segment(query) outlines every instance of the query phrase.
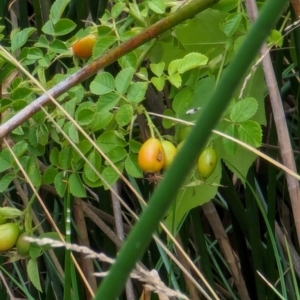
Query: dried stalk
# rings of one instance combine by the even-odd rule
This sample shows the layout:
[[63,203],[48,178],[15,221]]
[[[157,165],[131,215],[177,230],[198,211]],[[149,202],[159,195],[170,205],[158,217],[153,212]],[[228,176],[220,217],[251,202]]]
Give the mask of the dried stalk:
[[235,284],[241,299],[246,300],[250,300],[249,294],[240,269],[238,260],[231,246],[227,235],[225,231],[222,223],[212,201],[205,203],[202,207],[203,211],[207,219],[208,220],[216,238],[218,240],[229,267]]
[[[297,173],[296,166],[287,125],[284,110],[282,103],[281,98],[273,68],[271,59],[266,44],[263,44],[260,52],[262,57],[262,64],[267,86],[269,91],[269,95],[275,122],[282,160],[284,165],[293,171]],[[288,189],[292,207],[293,214],[298,241],[300,244],[300,203],[299,198],[300,194],[299,185],[297,179],[286,173],[286,177]],[[250,20],[254,21],[258,14],[256,2],[253,0],[246,0],[245,2]]]

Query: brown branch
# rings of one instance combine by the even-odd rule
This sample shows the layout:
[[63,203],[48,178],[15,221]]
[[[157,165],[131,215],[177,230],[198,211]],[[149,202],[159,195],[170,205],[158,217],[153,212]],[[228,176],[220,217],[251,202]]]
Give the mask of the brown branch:
[[116,61],[121,57],[132,51],[140,46],[187,19],[188,19],[212,5],[220,1],[218,0],[194,0],[193,2],[179,9],[174,13],[157,22],[134,37],[117,46],[83,68],[49,90],[47,94],[44,94],[31,103],[26,107],[15,115],[0,127],[0,138],[4,137],[21,124],[32,116],[41,109],[41,106],[45,106],[51,102],[50,97],[56,98],[66,92],[72,87],[82,82],[98,72],[99,70],[104,68]]

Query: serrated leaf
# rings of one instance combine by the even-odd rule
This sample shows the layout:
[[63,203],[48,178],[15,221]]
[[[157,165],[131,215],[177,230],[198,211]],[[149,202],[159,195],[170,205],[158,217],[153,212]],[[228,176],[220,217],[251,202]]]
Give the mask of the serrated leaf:
[[116,131],[106,131],[100,135],[97,139],[97,143],[103,152],[107,153],[109,151],[114,148],[119,147],[125,147],[128,145],[127,144],[123,137]]
[[50,12],[50,20],[54,23],[52,24],[56,24],[61,18],[65,9],[69,3],[71,1],[69,0],[56,0],[51,7]]
[[115,84],[117,92],[123,95],[127,90],[132,80],[134,73],[134,69],[130,67],[120,71],[117,75],[115,79]]
[[90,87],[91,92],[96,95],[102,95],[107,94],[114,90],[115,86],[114,78],[110,73],[106,72],[101,72],[103,73],[98,74],[95,79],[91,82]]
[[68,146],[68,147],[65,148],[61,150],[61,152],[59,154],[59,166],[64,170],[65,170],[69,169],[71,165],[72,153],[72,148]]
[[58,195],[61,197],[63,197],[66,191],[67,187],[67,182],[68,178],[67,177],[67,173],[64,171],[57,174],[54,179],[54,185]]
[[42,178],[39,167],[35,158],[36,157],[31,156],[29,159],[25,169],[28,176],[30,180],[35,187],[39,187],[40,186],[42,182]]
[[150,64],[150,68],[153,73],[158,77],[161,77],[163,74],[165,67],[165,63],[163,62],[161,62],[157,64]]
[[[119,176],[115,170],[110,166],[106,166],[108,167],[105,167],[102,173],[103,178],[106,182],[107,183],[104,185],[105,189],[108,189],[108,186],[106,185],[107,184],[110,186],[114,184],[118,180]],[[121,173],[123,170],[124,163],[117,163],[116,166],[119,170]]]
[[18,158],[22,156],[27,150],[28,149],[28,145],[27,142],[23,141],[21,141],[14,145],[12,149],[14,153]]
[[120,99],[120,96],[114,93],[110,93],[100,97],[97,103],[97,111],[99,112],[108,111],[110,110],[117,105]]
[[43,175],[43,183],[48,184],[52,184],[54,181],[55,176],[58,174],[58,169],[53,166],[49,166],[51,167],[48,167],[45,171]]
[[181,76],[177,73],[174,74],[168,77],[169,82],[177,88],[179,88],[181,85],[182,81]]
[[169,76],[170,76],[178,72],[178,68],[181,61],[181,59],[176,59],[172,61],[171,61],[168,67],[168,72]]
[[52,165],[58,166],[59,164],[59,150],[55,147],[51,150],[49,158]]
[[95,109],[91,108],[84,108],[76,110],[75,116],[76,120],[77,121],[79,125],[83,126],[88,125],[92,122],[96,114]]
[[56,36],[62,36],[67,34],[73,31],[76,27],[76,23],[69,19],[65,19],[63,18],[58,21],[58,22],[54,24],[54,31]]
[[152,76],[151,81],[155,87],[158,91],[162,91],[164,87],[165,83],[165,78],[164,76],[162,77],[153,77]]
[[233,107],[230,114],[230,119],[234,122],[238,123],[239,122],[243,122],[250,119],[250,118],[254,116],[257,110],[258,106],[256,99],[252,98],[245,98],[245,99],[238,101]]
[[[91,152],[87,158],[88,160],[95,169],[100,173],[101,168],[102,158],[100,154],[95,150]],[[99,179],[99,177],[90,166],[87,162],[85,162],[84,169],[83,168],[84,174],[89,181],[94,182],[98,181]]]
[[107,157],[108,156],[111,161],[111,162],[115,163],[120,161],[124,159],[127,155],[127,151],[122,147],[115,147],[106,153]]
[[92,57],[95,58],[100,56],[108,50],[116,41],[116,37],[111,35],[109,35],[104,37],[103,37],[96,41],[95,46],[94,44],[93,50]]
[[70,192],[73,196],[78,197],[82,197],[80,198],[86,197],[86,191],[78,174],[76,173],[72,173],[69,178],[69,184]]
[[69,135],[72,141],[76,144],[79,142],[79,138],[78,131],[74,124],[71,124],[69,128]]
[[117,111],[116,116],[116,121],[120,127],[125,126],[131,122],[133,117],[133,110],[132,105],[126,104],[122,106],[121,106],[119,110]]
[[102,182],[100,178],[98,178],[95,182],[91,181],[86,177],[85,173],[83,173],[82,178],[85,184],[90,187],[93,188],[102,186]]
[[208,57],[199,53],[190,53],[180,60],[178,67],[178,73],[182,74],[183,73],[189,70],[197,67],[206,65],[208,61]]
[[[238,144],[224,137],[222,139],[225,150],[228,154],[233,156],[236,152],[238,148]],[[237,138],[238,138],[238,132],[237,127],[233,124],[229,124],[224,131],[224,134],[226,134],[232,137]]]
[[9,169],[10,167],[11,169],[11,165],[5,160],[1,157],[0,158],[0,173]]
[[1,178],[0,183],[0,193],[3,193],[8,187],[11,182],[15,177],[14,174],[8,173],[10,174],[6,174]]
[[241,13],[233,13],[229,14],[225,21],[225,23],[221,25],[221,28],[228,37],[233,36],[234,34],[237,30],[242,20],[243,16],[243,14]]
[[125,169],[127,173],[133,177],[138,178],[139,178],[143,177],[143,173],[141,169],[138,164],[137,154],[132,153],[131,152],[127,158],[126,157],[125,164]]
[[113,19],[116,19],[122,12],[126,5],[124,4],[126,3],[116,3],[111,10],[111,15]]
[[42,292],[41,284],[40,282],[38,266],[37,261],[36,259],[31,259],[28,261],[27,268],[27,273],[30,280],[34,286],[38,291]]
[[165,11],[165,4],[163,0],[150,0],[148,3],[149,8],[153,11],[159,14],[163,14]]
[[262,138],[262,131],[260,126],[257,122],[249,120],[244,122],[240,124],[238,131],[238,137],[240,140],[253,147],[259,147],[261,146]]
[[113,120],[114,116],[113,114],[107,111],[102,111],[104,112],[98,111],[100,112],[97,112],[95,117],[93,121],[89,126],[90,129],[94,132],[104,128]]
[[130,85],[127,94],[127,98],[129,102],[136,103],[136,104],[144,100],[147,88],[148,88],[148,83],[146,82],[135,82]]
[[135,140],[131,139],[130,141],[129,139],[129,147],[130,151],[134,153],[138,153],[142,145],[141,143]]
[[13,53],[18,49],[22,47],[27,41],[30,36],[36,31],[36,28],[26,28],[18,32],[12,37],[11,42],[11,52]]

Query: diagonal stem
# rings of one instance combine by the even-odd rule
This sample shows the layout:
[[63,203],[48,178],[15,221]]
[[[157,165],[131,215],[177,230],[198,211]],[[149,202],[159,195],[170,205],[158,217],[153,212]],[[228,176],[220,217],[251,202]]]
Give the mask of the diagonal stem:
[[[220,1],[218,0],[194,0],[189,4],[179,9],[174,13],[157,22],[134,37],[128,40],[116,47],[112,49],[91,63],[58,84],[48,91],[48,93],[41,96],[24,108],[5,123],[0,126],[0,139],[6,136],[14,129],[23,123],[40,110],[41,106],[45,106],[51,102],[49,95],[55,98],[66,92],[72,87],[82,82],[117,60],[121,57],[168,30],[187,19],[192,18],[195,14]],[[1,56],[5,59],[5,49],[0,45],[0,50],[2,50]]]

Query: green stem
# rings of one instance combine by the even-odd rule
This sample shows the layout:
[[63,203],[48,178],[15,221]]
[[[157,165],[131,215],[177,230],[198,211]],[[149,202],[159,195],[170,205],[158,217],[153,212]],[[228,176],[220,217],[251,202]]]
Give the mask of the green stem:
[[[197,122],[178,154],[170,168],[166,173],[165,177],[158,186],[149,202],[148,206],[143,212],[139,220],[131,231],[107,277],[105,277],[95,296],[96,300],[104,299],[109,300],[114,300],[120,295],[130,272],[134,267],[136,263],[142,256],[148,245],[151,240],[152,234],[156,229],[160,221],[164,216],[184,181],[186,175],[192,167],[199,152],[204,146],[212,130],[217,123],[230,100],[236,88],[245,74],[245,72],[250,66],[262,44],[275,24],[275,22],[288,2],[288,0],[268,0],[262,9],[259,17],[247,35],[245,40],[229,67],[225,70],[215,91],[211,98],[203,109]],[[213,2],[208,1],[201,1],[199,4],[203,9]]]
[[148,123],[149,131],[150,129],[150,134],[152,138],[155,138],[154,127],[154,125],[146,109],[144,107],[144,114],[146,117]]

